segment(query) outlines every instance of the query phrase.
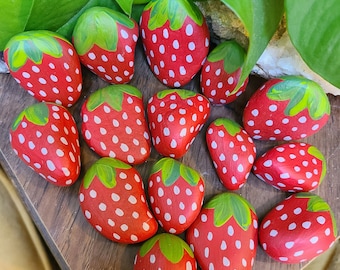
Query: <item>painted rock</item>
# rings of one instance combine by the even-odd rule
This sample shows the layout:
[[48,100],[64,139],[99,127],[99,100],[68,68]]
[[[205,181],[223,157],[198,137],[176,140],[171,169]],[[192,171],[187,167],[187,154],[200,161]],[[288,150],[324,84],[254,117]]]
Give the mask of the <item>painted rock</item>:
[[102,235],[112,241],[121,243],[130,244],[142,242],[150,238],[157,232],[158,226],[157,222],[148,207],[146,200],[142,179],[138,171],[130,165],[119,160],[108,157],[103,157],[95,162],[86,173],[80,187],[79,194],[80,205],[83,213],[87,221]]
[[89,69],[103,79],[110,83],[117,84],[122,84],[130,82],[134,74],[135,47],[137,43],[139,32],[138,24],[133,19],[128,17],[124,14],[106,7],[92,7],[84,12],[78,19],[73,32],[72,40],[82,63]]
[[254,139],[267,140],[286,140],[284,141],[296,140],[310,136],[319,131],[328,121],[330,114],[330,104],[327,96],[321,87],[316,83],[303,77],[293,76],[284,76],[286,77],[272,79],[268,81],[252,95],[244,110],[243,117],[243,124],[245,129]]
[[64,38],[56,33],[44,30],[37,30],[33,31],[29,31],[18,34],[11,38],[7,44],[4,51],[4,58],[9,68],[10,73],[21,86],[38,101],[53,102],[64,106],[69,107],[76,103],[80,96],[82,88],[82,79],[81,68],[79,58],[72,44]]
[[160,160],[152,166],[151,173],[148,180],[148,192],[150,199],[151,207],[156,218],[165,231],[174,234],[179,234],[185,231],[194,221],[200,212],[204,197],[204,180],[197,171],[174,159],[166,157]]
[[206,140],[208,149],[216,171],[219,178],[223,185],[229,190],[236,190],[242,187],[245,183],[251,171],[256,155],[256,150],[255,145],[251,137],[247,133],[239,124],[232,120],[224,118],[218,118],[209,125],[206,134]]
[[81,111],[81,116],[82,120],[81,127],[81,131],[86,142],[97,154],[103,157],[110,157],[119,159],[130,164],[139,164],[145,162],[150,155],[151,147],[151,142],[147,122],[145,117],[143,101],[141,92],[135,86],[125,85],[111,85],[93,92],[83,104]]
[[155,236],[143,243],[135,257],[134,264],[134,270],[158,269],[188,269],[197,270],[197,264],[192,251],[187,243],[181,238],[175,235],[166,233],[162,233]]
[[280,262],[290,264],[304,262],[312,259],[327,250],[334,243],[337,233],[337,228],[333,213],[328,204],[320,197],[314,194],[301,192],[293,194],[284,200],[266,214],[261,223],[259,230],[259,240],[262,247],[267,254],[274,259]]
[[149,99],[147,107],[147,113],[152,141],[155,148],[161,155],[174,158],[180,158],[188,151],[195,138],[207,120],[210,113],[210,103],[204,95],[189,90],[179,89],[167,89],[157,93]]
[[274,147],[255,160],[253,171],[256,176],[260,179],[278,189],[288,192],[292,192],[313,191],[320,185],[323,180],[327,170],[325,157],[323,155],[316,147],[306,143],[300,142],[293,142],[291,143],[287,143]]
[[164,84],[170,87],[180,87],[188,83],[199,71],[208,54],[210,41],[210,37],[209,30],[203,15],[197,6],[191,1],[169,0],[151,0],[145,8],[141,16],[140,22],[141,36],[148,64],[156,77]]
[[199,265],[203,269],[252,269],[256,255],[257,245],[258,221],[255,211],[248,201],[239,195],[231,192],[226,192],[213,196],[203,207],[198,217],[187,231],[186,236],[187,242],[194,252],[195,257]]
[[68,186],[73,184],[79,177],[81,166],[79,136],[77,128],[74,118],[66,108],[58,104],[46,102],[34,104],[24,109],[19,115],[14,118],[10,131],[10,142],[13,149],[20,159],[37,173],[49,182],[58,186]]
[[200,77],[200,85],[203,93],[209,100],[212,104],[221,105],[229,103],[233,101],[244,92],[248,84],[249,78],[246,79],[241,86],[237,90],[236,88],[239,82],[242,67],[246,53],[240,45],[234,41],[225,41],[216,46],[209,54],[206,61],[203,65]]

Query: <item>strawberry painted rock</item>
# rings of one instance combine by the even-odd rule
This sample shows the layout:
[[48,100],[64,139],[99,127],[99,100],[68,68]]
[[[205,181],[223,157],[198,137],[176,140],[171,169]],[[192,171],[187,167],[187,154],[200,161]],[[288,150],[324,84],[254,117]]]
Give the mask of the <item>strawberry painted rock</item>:
[[206,134],[206,140],[209,152],[218,176],[223,185],[229,190],[236,190],[240,188],[245,184],[250,173],[256,156],[256,150],[255,145],[252,139],[240,125],[234,121],[226,118],[218,118],[209,125]]
[[154,75],[164,84],[170,87],[180,87],[188,83],[199,71],[208,54],[210,36],[208,27],[204,18],[198,7],[190,0],[151,0],[145,8],[141,16],[140,22],[141,36],[147,61]]
[[310,136],[319,131],[328,121],[330,114],[330,104],[327,96],[321,87],[316,83],[303,77],[293,76],[286,76],[281,78],[275,78],[268,81],[260,88],[255,92],[248,102],[244,110],[243,117],[243,124],[245,129],[254,139],[267,140],[286,140],[284,141],[296,140]]
[[322,153],[316,147],[306,143],[300,142],[292,142],[279,145],[271,149],[255,160],[253,171],[256,176],[260,179],[278,189],[288,192],[292,192],[313,191],[320,185],[323,180],[326,173],[326,160]]
[[239,89],[236,89],[241,73],[241,68],[243,64],[245,56],[246,55],[244,50],[236,41],[224,41],[215,47],[209,54],[206,61],[203,65],[200,77],[200,85],[203,93],[209,100],[213,104],[220,105],[229,103],[233,101],[244,92],[247,86],[249,79],[246,79]]
[[197,171],[172,158],[165,157],[163,158],[153,165],[148,181],[148,192],[150,199],[151,207],[156,218],[165,231],[174,234],[179,234],[185,231],[194,221],[200,212],[204,197],[204,180]]
[[80,205],[83,213],[87,221],[101,234],[105,237],[115,242],[129,244],[141,242],[151,237],[157,232],[158,226],[157,222],[148,207],[146,200],[142,179],[138,171],[130,165],[119,160],[108,157],[104,157],[95,162],[86,173],[80,187],[79,194]]
[[150,155],[151,147],[151,141],[147,122],[145,118],[144,106],[141,92],[135,86],[125,85],[110,85],[92,93],[83,104],[81,111],[82,124],[81,125],[81,131],[85,141],[98,155],[105,157],[105,156],[119,159],[130,164],[139,164],[145,162]]
[[182,239],[178,236],[172,234],[166,233],[162,233],[152,237],[152,238],[143,243],[135,257],[133,270],[165,269],[180,269],[193,270],[197,269],[197,263],[194,257],[194,255],[188,244]]
[[202,270],[211,269],[252,269],[256,255],[257,245],[258,221],[255,211],[248,201],[239,195],[231,192],[226,192],[213,196],[203,207],[198,217],[186,232],[186,240],[194,252],[195,257]]
[[64,107],[54,103],[43,102],[34,104],[24,109],[19,115],[14,118],[10,131],[10,142],[14,151],[23,162],[49,182],[58,186],[68,186],[73,184],[79,177],[81,165],[80,152],[79,136],[76,124],[74,119],[68,110]]
[[179,89],[168,89],[157,93],[149,99],[147,107],[147,113],[152,141],[155,148],[161,155],[171,157],[176,159],[182,157],[188,150],[197,135],[207,120],[210,113],[210,103],[203,95],[189,90]]
[[304,262],[312,259],[327,250],[332,245],[336,238],[337,232],[337,226],[330,206],[320,197],[314,194],[301,192],[291,195],[280,203],[266,214],[261,223],[259,230],[259,240],[262,247],[267,254],[274,259],[280,262],[290,264]]
[[138,24],[134,20],[119,12],[106,7],[92,7],[83,13],[78,19],[73,32],[72,40],[82,63],[95,74],[110,83],[117,84],[123,84],[129,82],[132,78],[134,74],[134,70],[135,48],[137,43],[139,32]]
[[29,31],[18,34],[11,38],[4,51],[4,58],[9,68],[11,74],[20,85],[30,94],[39,101],[53,102],[68,107],[72,106],[79,99],[82,88],[82,79],[81,68],[79,58],[72,44],[64,38],[56,33],[44,30],[36,30],[34,31]]

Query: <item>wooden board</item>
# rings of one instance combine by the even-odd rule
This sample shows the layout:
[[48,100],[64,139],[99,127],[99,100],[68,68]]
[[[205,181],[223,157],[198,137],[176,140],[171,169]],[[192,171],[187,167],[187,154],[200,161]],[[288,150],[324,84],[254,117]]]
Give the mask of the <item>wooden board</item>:
[[[80,209],[78,201],[78,191],[81,179],[76,182],[72,187],[60,188],[48,183],[26,166],[16,157],[9,144],[8,131],[14,116],[27,106],[36,102],[30,95],[21,88],[9,74],[0,74],[0,158],[1,164],[18,190],[33,219],[62,269],[132,269],[134,257],[140,245],[123,245],[112,242],[104,238],[87,223]],[[340,191],[339,170],[340,140],[340,97],[329,96],[332,108],[332,115],[327,125],[317,134],[304,140],[318,147],[326,157],[328,169],[327,175],[319,188],[314,192],[324,198],[332,207],[338,224],[340,225],[340,206],[339,199]],[[235,120],[240,123],[243,109],[250,96],[265,80],[252,76],[246,93],[233,103],[227,106],[213,107],[209,120],[187,153],[181,161],[199,171],[205,180],[206,184],[206,199],[215,194],[227,191],[218,180],[206,147],[204,134],[208,124],[218,117],[227,117]],[[237,192],[246,198],[255,208],[260,219],[274,206],[288,195],[278,191],[261,181],[251,174],[246,185]],[[143,92],[145,105],[150,97],[158,91],[166,88],[153,75],[147,65],[140,45],[136,55],[136,72],[131,84],[139,88]],[[80,129],[79,113],[81,105],[89,94],[108,84],[90,72],[84,69],[84,84],[82,97],[71,109]],[[253,269],[270,270],[276,270],[299,269],[301,265],[288,265],[276,262],[267,256],[259,246]],[[80,179],[89,167],[98,157],[85,144],[81,138],[82,157],[82,172]],[[149,160],[145,164],[137,166],[145,181],[147,179],[150,166],[161,157],[153,150]],[[258,156],[278,143],[256,141]],[[183,88],[199,91],[198,77]]]

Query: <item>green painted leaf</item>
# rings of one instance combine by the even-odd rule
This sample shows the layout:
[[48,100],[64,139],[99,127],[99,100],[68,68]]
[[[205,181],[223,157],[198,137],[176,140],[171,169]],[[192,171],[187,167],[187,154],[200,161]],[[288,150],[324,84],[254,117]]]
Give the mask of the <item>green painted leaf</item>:
[[196,186],[200,179],[199,173],[195,170],[176,160],[168,157],[164,157],[157,162],[153,165],[151,170],[151,174],[157,173],[161,171],[162,182],[166,186],[170,186],[174,184],[178,180],[180,176],[188,183],[192,186]]
[[340,87],[340,75],[339,77],[340,63],[340,15],[339,0],[333,0],[321,1],[315,0],[285,0],[285,7],[287,18],[287,26],[289,35],[293,44],[303,59],[310,68],[326,80],[337,87]]
[[165,157],[160,160],[154,164],[151,170],[152,175],[153,174],[158,172],[161,171],[162,182],[163,182],[165,186],[170,186],[176,182],[180,176],[180,169],[181,163],[178,161],[172,158]]
[[181,162],[180,169],[180,174],[184,180],[192,186],[197,186],[197,185],[200,180],[200,175],[197,171],[193,169],[188,166],[187,166],[182,163]]
[[318,212],[329,211],[330,209],[329,205],[320,197],[316,195],[312,194],[314,195],[309,196],[308,205],[307,210],[313,212]]
[[178,236],[167,233],[162,233],[155,236],[144,242],[139,251],[140,256],[143,257],[149,253],[149,252],[156,244],[158,242],[160,250],[164,257],[174,264],[176,264],[181,261],[184,255],[185,250],[191,258],[195,257],[191,249],[187,243],[182,239]]
[[209,54],[207,59],[211,62],[217,62],[223,60],[224,66],[224,70],[229,74],[231,74],[241,67],[243,65],[246,54],[243,48],[235,41],[224,41],[215,47]]
[[212,123],[215,124],[217,126],[223,126],[226,131],[232,136],[234,136],[239,133],[240,133],[242,128],[239,124],[234,121],[230,119],[224,118],[218,118]]
[[142,99],[142,94],[136,87],[129,85],[110,85],[96,91],[89,96],[86,107],[89,111],[93,111],[105,103],[107,103],[110,107],[116,111],[122,111],[123,108],[122,105],[124,99],[124,95],[126,94],[135,96]]
[[233,216],[239,227],[246,231],[252,223],[251,215],[251,211],[255,212],[254,208],[244,198],[237,194],[229,192],[225,192],[214,196],[214,197],[207,202],[204,208],[209,209],[214,209],[214,223],[216,227],[222,226]]
[[47,124],[49,120],[49,111],[48,107],[45,102],[41,102],[32,105],[23,110],[15,119],[12,124],[12,130],[16,130],[24,118],[24,117],[30,122],[36,125],[43,126]]
[[284,80],[280,82],[271,87],[268,92],[267,95],[269,99],[277,101],[285,101],[289,100],[288,104],[284,111],[286,115],[293,116],[299,113],[305,109],[307,109],[312,119],[316,120],[322,118],[326,114],[330,115],[330,104],[327,96],[321,87],[315,82],[307,79],[303,77],[295,76],[286,76],[281,78]]
[[165,90],[160,91],[157,93],[157,97],[160,99],[165,98],[165,97],[174,93],[176,93],[183,99],[185,99],[196,96],[198,94],[190,90],[182,89],[167,89]]
[[146,10],[150,10],[150,19],[148,23],[149,30],[154,30],[161,27],[169,20],[170,25],[170,29],[174,31],[180,29],[183,25],[185,20],[188,16],[198,25],[202,25],[204,21],[203,16],[201,12],[194,2],[190,0],[165,0],[161,1],[155,0],[151,0],[144,9]]
[[250,73],[271,39],[277,28],[282,17],[284,9],[284,0],[245,0],[241,1],[237,0],[220,0],[226,5],[239,17],[248,33],[249,37],[249,45],[244,63],[242,67],[242,71],[239,82],[235,89],[231,94],[236,93]]
[[300,192],[294,194],[287,198],[293,198],[291,197],[308,199],[307,208],[308,211],[313,212],[329,212],[331,217],[332,221],[334,236],[335,238],[337,234],[337,227],[336,220],[334,216],[334,214],[327,202],[325,201],[319,196],[315,194],[308,192]]
[[326,174],[327,170],[327,162],[324,156],[320,151],[319,149],[314,146],[310,146],[308,149],[308,153],[313,156],[320,160],[322,163],[322,170],[320,178],[320,183],[322,182]]
[[5,49],[8,49],[8,62],[9,66],[12,70],[16,71],[24,65],[29,58],[32,61],[37,64],[41,63],[44,54],[49,55],[55,58],[59,58],[63,56],[62,48],[59,42],[56,37],[63,39],[61,36],[56,35],[50,31],[42,30],[38,30],[34,31],[29,31],[18,34],[11,38],[11,39],[7,44]]
[[86,173],[84,177],[83,184],[86,189],[90,186],[95,177],[99,177],[98,178],[105,187],[110,188],[114,188],[116,185],[116,170],[117,168],[124,169],[129,169],[132,167],[131,166],[117,159],[106,157],[105,157],[96,161],[89,169]]
[[79,18],[75,26],[73,34],[73,41],[74,45],[77,50],[78,54],[83,55],[89,51],[93,46],[95,44],[101,48],[108,51],[116,51],[118,42],[118,24],[120,24],[130,28],[133,28],[135,25],[133,21],[125,15],[119,12],[106,7],[92,7],[85,11]]

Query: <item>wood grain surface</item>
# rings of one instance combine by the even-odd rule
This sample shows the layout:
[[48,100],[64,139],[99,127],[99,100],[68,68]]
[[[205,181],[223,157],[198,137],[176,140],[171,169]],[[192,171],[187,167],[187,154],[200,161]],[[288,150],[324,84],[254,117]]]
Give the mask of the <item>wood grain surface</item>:
[[[11,178],[35,223],[62,269],[82,270],[87,269],[132,269],[134,257],[140,245],[124,245],[115,243],[106,239],[93,229],[86,221],[80,209],[78,201],[78,191],[81,179],[88,168],[99,157],[90,150],[81,137],[81,144],[82,172],[79,180],[72,187],[60,188],[48,183],[30,169],[15,155],[10,146],[8,132],[14,116],[26,107],[37,102],[28,93],[23,90],[9,74],[0,74],[0,161],[7,174]],[[326,157],[328,170],[324,181],[318,189],[314,191],[328,202],[333,210],[338,224],[340,225],[340,205],[339,201],[340,191],[340,164],[339,160],[340,150],[340,98],[329,95],[332,113],[328,123],[320,132],[302,141],[304,141],[317,146]],[[227,117],[235,120],[240,123],[243,109],[250,96],[265,80],[252,76],[246,92],[238,100],[227,106],[212,107],[211,115],[207,123],[186,154],[181,161],[200,172],[206,183],[206,200],[215,194],[227,191],[220,182],[215,172],[205,144],[205,131],[209,123],[218,117]],[[288,195],[275,189],[261,181],[251,174],[246,185],[236,192],[243,196],[254,206],[260,220],[268,211]],[[147,65],[140,45],[136,53],[136,70],[135,75],[131,83],[142,91],[145,105],[150,97],[155,93],[166,88],[153,75]],[[87,96],[98,89],[108,84],[83,68],[84,81],[83,94],[79,101],[70,109],[80,127],[80,108]],[[299,269],[302,265],[289,265],[276,262],[267,256],[259,246],[253,270],[278,270]],[[145,164],[137,166],[144,180],[147,180],[151,165],[161,157],[153,150],[149,159]],[[275,142],[256,141],[258,156],[279,143]],[[198,76],[183,88],[199,92]]]

